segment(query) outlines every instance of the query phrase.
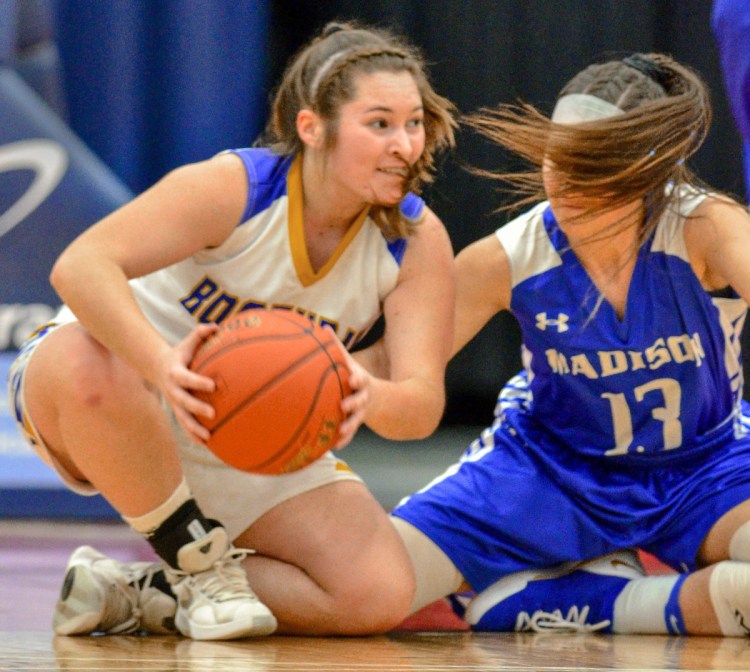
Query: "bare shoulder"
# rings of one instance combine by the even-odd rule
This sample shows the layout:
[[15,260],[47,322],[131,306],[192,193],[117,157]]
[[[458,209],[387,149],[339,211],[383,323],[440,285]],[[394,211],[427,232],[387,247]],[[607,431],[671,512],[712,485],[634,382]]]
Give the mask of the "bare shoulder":
[[719,195],[712,195],[705,198],[688,216],[685,223],[685,235],[688,248],[700,248],[706,245],[714,245],[726,236],[731,237],[740,233],[750,227],[750,217],[747,207],[727,197]]
[[227,192],[232,192],[234,187],[240,188],[247,184],[246,173],[242,161],[237,155],[227,152],[223,152],[205,160],[198,162],[186,164],[171,171],[164,179],[173,182],[181,182],[188,186],[196,188],[201,192],[208,190],[221,189]]
[[701,220],[714,222],[720,224],[726,221],[740,221],[744,220],[749,221],[748,208],[744,205],[729,197],[720,194],[712,195],[707,196],[695,208],[690,214],[688,220]]
[[153,189],[172,204],[173,211],[180,217],[183,226],[193,225],[205,235],[210,231],[210,240],[206,241],[208,247],[220,245],[231,233],[239,223],[248,197],[248,186],[245,168],[240,158],[233,154],[223,153],[203,161],[184,165],[175,169],[166,175]]
[[[730,281],[731,267],[741,261],[735,257],[740,254],[745,255],[745,250],[750,251],[750,217],[747,207],[727,197],[719,195],[713,195],[704,199],[690,214],[685,223],[685,241],[691,265],[705,288],[710,289],[722,288]],[[747,260],[741,260],[742,265],[750,260],[750,256]]]
[[448,233],[444,224],[431,208],[425,205],[422,217],[413,235],[418,237],[427,238],[434,238],[442,240],[449,241]]
[[408,261],[421,260],[425,263],[435,266],[453,264],[453,250],[449,235],[444,225],[440,219],[429,207],[425,206],[422,218],[409,239],[405,260]]

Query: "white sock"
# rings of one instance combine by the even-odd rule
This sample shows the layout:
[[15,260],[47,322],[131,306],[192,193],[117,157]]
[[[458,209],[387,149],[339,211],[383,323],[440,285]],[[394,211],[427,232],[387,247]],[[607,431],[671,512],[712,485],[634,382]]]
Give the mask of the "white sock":
[[129,524],[131,528],[145,536],[149,535],[155,530],[181,506],[192,497],[190,490],[184,478],[167,500],[148,513],[135,517],[130,517],[122,516],[125,521]]
[[665,610],[675,585],[679,579],[680,575],[665,575],[663,576],[652,576],[631,580],[623,589],[615,600],[612,630],[616,633],[625,634],[666,634],[670,632],[665,621]]

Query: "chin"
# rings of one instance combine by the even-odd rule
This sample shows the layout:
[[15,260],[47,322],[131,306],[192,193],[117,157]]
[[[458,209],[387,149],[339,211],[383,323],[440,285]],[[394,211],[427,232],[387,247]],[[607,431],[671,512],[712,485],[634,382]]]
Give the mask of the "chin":
[[393,207],[397,205],[402,201],[406,194],[402,189],[397,190],[389,190],[384,193],[382,191],[374,196],[373,205],[384,207]]

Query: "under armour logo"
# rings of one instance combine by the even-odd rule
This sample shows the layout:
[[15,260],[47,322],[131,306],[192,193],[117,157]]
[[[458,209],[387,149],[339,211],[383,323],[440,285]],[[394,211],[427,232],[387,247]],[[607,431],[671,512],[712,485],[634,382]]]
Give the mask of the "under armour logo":
[[569,318],[568,314],[559,313],[556,319],[548,318],[546,312],[543,312],[536,315],[536,327],[541,330],[545,330],[549,327],[556,327],[558,333],[566,332],[569,328],[568,324]]

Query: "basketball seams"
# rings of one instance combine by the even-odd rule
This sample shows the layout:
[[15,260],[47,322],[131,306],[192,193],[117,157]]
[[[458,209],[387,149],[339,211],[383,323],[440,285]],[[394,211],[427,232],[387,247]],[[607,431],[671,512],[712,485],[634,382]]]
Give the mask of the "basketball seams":
[[329,350],[329,345],[333,344],[334,348],[337,347],[334,340],[330,340],[325,343],[318,339],[316,334],[311,331],[310,334],[319,344],[331,363],[337,377],[340,393],[343,399],[344,393],[344,386],[338,371],[340,364],[335,361]]
[[[316,339],[314,339],[316,347],[297,359],[289,366],[274,376],[251,394],[245,397],[212,428],[212,433],[220,428],[258,398],[265,394],[275,385],[281,384],[284,380],[319,354],[322,348],[320,342]],[[331,368],[331,366],[323,370],[323,374]]]
[[[335,372],[339,386],[339,391],[342,399],[344,395],[344,386],[338,371],[340,364],[334,360],[329,351],[328,347],[332,342],[336,348],[335,341],[331,340],[324,343],[318,338],[312,327],[314,323],[304,316],[297,313],[291,313],[287,315],[282,314],[278,316],[286,322],[302,328],[304,332],[310,335],[313,339],[317,341],[328,358]],[[289,319],[293,315],[308,320],[309,325],[301,324],[294,319]],[[338,337],[333,335],[334,339]]]
[[309,406],[306,414],[301,420],[291,438],[272,456],[267,459],[263,462],[258,464],[253,467],[261,471],[280,458],[282,458],[294,447],[297,440],[306,427],[309,420],[317,409],[318,403],[327,380],[331,373],[335,373],[335,368],[332,366],[323,370],[318,383],[312,402]]
[[[281,335],[277,334],[271,334],[253,335],[246,337],[240,337],[231,341],[220,343],[215,343],[215,352],[205,355],[205,359],[197,364],[191,367],[196,373],[200,373],[208,365],[213,362],[219,357],[233,350],[244,346],[251,342],[256,343],[260,343],[272,341],[291,341],[297,339],[306,337],[307,333],[303,331],[302,332]],[[196,359],[200,359],[200,352],[196,354]]]

